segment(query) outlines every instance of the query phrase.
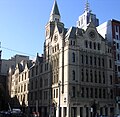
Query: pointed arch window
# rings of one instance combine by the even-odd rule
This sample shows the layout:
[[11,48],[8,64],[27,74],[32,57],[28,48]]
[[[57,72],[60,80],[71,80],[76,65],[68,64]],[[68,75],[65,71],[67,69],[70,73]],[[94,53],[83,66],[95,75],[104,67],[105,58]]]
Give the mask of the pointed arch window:
[[72,62],[75,62],[75,53],[73,51],[72,56]]

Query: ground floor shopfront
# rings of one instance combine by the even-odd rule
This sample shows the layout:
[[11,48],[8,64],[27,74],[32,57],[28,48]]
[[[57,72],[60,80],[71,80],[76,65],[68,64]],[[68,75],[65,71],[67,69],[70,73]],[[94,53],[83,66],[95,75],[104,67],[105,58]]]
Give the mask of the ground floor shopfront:
[[[115,113],[115,109],[114,104],[110,103],[112,104],[100,104],[100,102],[98,106],[98,104],[90,106],[91,105],[85,104],[84,105],[77,103],[70,103],[72,104],[64,105],[59,105],[61,106],[57,105],[56,107],[50,106],[39,106],[38,109],[40,117],[94,117],[96,115],[106,115],[110,117],[114,117],[113,116]],[[32,113],[36,111],[36,106],[32,106],[31,108],[30,106],[30,113]]]

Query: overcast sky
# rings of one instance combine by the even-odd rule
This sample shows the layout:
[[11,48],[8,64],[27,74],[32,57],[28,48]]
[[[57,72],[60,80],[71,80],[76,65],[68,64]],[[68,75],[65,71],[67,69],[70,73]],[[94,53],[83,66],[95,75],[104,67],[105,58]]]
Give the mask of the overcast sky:
[[[35,57],[37,53],[42,54],[43,52],[43,45],[45,38],[45,26],[48,22],[50,13],[53,5],[54,0],[0,0],[0,38],[2,54],[2,59],[8,59],[12,57],[16,54],[20,54],[30,56],[31,59]],[[86,0],[57,0],[59,10],[61,15],[61,19],[63,23],[64,23],[66,28],[70,28],[72,26],[76,26],[76,20],[77,22],[79,16],[83,13],[86,1]],[[99,18],[100,24],[110,19],[113,19],[120,20],[120,0],[88,0],[90,4],[90,8],[94,14],[96,14],[97,18]]]

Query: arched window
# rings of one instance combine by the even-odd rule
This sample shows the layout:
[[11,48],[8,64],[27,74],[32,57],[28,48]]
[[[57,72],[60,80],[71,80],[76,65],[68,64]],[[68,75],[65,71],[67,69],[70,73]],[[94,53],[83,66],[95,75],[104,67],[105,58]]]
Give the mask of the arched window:
[[75,53],[73,51],[72,56],[72,62],[75,62]]
[[38,82],[36,78],[35,83],[35,87],[37,90],[37,86]]
[[103,82],[105,85],[105,73],[103,71]]
[[75,79],[75,71],[73,69],[72,73],[72,77],[74,81]]
[[110,93],[110,98],[113,99],[113,90],[111,88]]
[[96,49],[96,43],[94,41],[94,49]]
[[86,39],[85,43],[85,47],[88,48],[88,41]]
[[88,64],[88,56],[86,54],[86,64]]
[[93,82],[93,73],[91,69],[90,72],[90,81]]
[[91,66],[93,62],[91,61],[93,60],[91,55],[90,57],[90,64]]
[[99,83],[103,82],[101,80],[101,72],[99,70]]
[[112,68],[112,61],[113,60],[109,59],[109,68]]
[[84,70],[82,68],[81,72],[82,76],[81,74],[81,80],[84,81]]
[[98,43],[98,50],[100,50],[100,43]]
[[82,65],[84,63],[84,59],[83,55],[81,55],[81,59]]
[[89,45],[90,49],[92,49],[92,42],[90,40]]
[[88,82],[88,70],[86,68],[86,82]]
[[120,60],[120,55],[118,53],[117,55],[117,59]]
[[95,83],[97,83],[97,72],[95,70],[94,75],[95,79]]
[[41,89],[43,85],[43,81],[41,76],[40,81],[40,87]]

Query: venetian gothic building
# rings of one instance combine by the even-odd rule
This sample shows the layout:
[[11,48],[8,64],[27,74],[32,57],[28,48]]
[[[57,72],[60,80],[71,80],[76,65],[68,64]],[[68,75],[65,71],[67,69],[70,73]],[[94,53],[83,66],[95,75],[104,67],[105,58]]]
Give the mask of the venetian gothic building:
[[[40,117],[45,117],[49,116],[54,117],[95,117],[96,114],[101,115],[106,115],[111,116],[115,113],[114,88],[114,62],[112,50],[111,45],[97,32],[96,26],[98,26],[99,22],[95,15],[89,10],[89,5],[87,2],[84,13],[80,16],[77,22],[77,27],[64,28],[64,24],[61,20],[61,15],[58,8],[57,1],[55,0],[52,9],[49,20],[45,27],[46,34],[45,32],[44,53],[40,58],[37,54],[36,60],[32,63],[31,67],[25,67],[28,72],[27,78],[27,88],[25,86],[25,91],[27,90],[26,97],[20,95],[24,94],[24,86],[17,85],[24,81],[24,77],[22,81],[18,76],[19,81],[17,83],[15,92],[19,91],[19,96],[17,92],[16,96],[21,102],[25,101],[24,106],[27,110],[31,112],[35,111],[40,113]],[[22,70],[21,75],[21,78],[25,76],[22,73],[26,73]],[[18,72],[19,67],[17,67]],[[14,89],[14,85],[12,88]]]

